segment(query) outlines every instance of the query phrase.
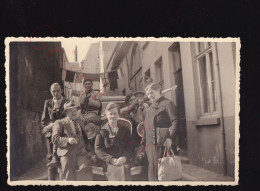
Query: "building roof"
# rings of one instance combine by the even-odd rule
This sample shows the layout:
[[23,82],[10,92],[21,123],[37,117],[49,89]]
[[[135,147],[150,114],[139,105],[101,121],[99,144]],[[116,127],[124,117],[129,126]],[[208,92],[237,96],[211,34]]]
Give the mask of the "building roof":
[[112,63],[111,70],[117,69],[120,64],[121,61],[125,55],[132,44],[134,42],[130,41],[125,41],[127,42],[122,42],[120,47],[118,47],[116,51],[113,59],[111,65]]

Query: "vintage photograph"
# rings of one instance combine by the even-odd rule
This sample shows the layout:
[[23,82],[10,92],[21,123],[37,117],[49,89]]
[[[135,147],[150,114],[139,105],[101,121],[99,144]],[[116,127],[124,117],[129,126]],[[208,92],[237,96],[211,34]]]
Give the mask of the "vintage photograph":
[[6,83],[7,133],[8,185],[156,185],[237,185],[239,176],[239,120],[240,38],[78,38],[5,38],[6,50]]

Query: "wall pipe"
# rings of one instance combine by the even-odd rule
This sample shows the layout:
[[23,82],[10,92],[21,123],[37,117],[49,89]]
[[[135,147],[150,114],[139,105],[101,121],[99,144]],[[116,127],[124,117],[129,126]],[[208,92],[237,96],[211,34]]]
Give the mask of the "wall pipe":
[[216,54],[216,62],[217,70],[218,80],[219,86],[218,84],[219,94],[220,112],[221,125],[221,129],[223,145],[223,173],[226,177],[227,175],[227,159],[226,142],[225,131],[223,111],[223,99],[221,84],[220,68],[218,56],[217,43],[215,43],[215,46],[214,46]]

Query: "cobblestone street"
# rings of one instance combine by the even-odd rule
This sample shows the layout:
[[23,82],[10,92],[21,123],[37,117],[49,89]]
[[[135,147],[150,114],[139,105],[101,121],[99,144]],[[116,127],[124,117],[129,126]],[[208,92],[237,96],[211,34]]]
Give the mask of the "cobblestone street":
[[[195,165],[183,163],[182,166],[183,170],[183,174],[182,181],[230,181],[234,181],[233,177],[224,176],[220,174],[195,166]],[[23,174],[19,177],[18,176],[17,180],[47,180],[47,172],[46,163],[47,165],[46,159],[42,159],[30,169]]]

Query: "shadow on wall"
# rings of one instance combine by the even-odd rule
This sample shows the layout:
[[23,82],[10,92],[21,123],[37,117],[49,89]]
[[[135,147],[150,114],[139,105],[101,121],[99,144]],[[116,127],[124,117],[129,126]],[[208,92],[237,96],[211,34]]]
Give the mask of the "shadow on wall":
[[46,156],[46,152],[45,141],[44,137],[42,136],[40,122],[41,117],[41,113],[34,112],[22,109],[18,110],[19,115],[18,120],[19,122],[17,128],[16,126],[17,131],[16,132],[14,149],[13,153],[14,157],[11,163],[12,171],[11,176],[11,180],[20,175],[27,170],[44,157]]
[[10,170],[10,178],[11,180],[20,175],[41,159],[46,156],[46,145],[45,140],[41,132],[41,127],[40,122],[44,104],[44,100],[52,98],[49,92],[50,85],[55,82],[59,82],[61,85],[61,74],[62,70],[59,66],[62,62],[62,51],[53,51],[54,49],[61,50],[61,42],[45,42],[45,49],[38,50],[34,47],[41,47],[41,42],[11,42],[10,45],[10,122]]

